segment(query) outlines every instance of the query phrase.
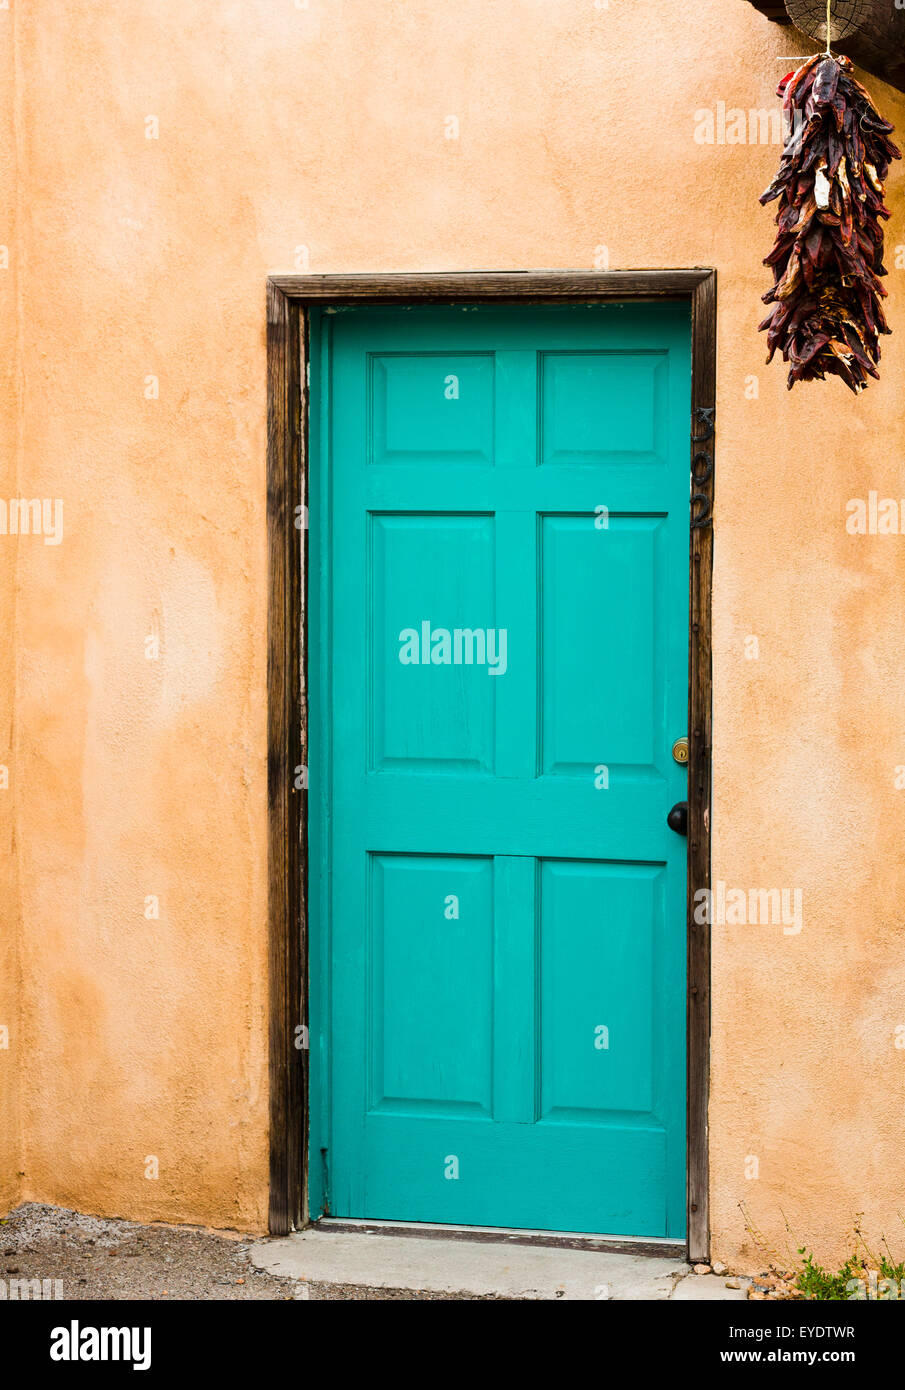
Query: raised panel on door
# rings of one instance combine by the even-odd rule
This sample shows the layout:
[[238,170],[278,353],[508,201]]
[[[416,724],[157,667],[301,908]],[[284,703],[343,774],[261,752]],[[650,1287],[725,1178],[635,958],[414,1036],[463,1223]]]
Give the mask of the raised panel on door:
[[543,352],[539,359],[541,378],[539,397],[542,416],[540,463],[547,464],[607,465],[622,457],[641,464],[663,462],[668,454],[668,414],[666,396],[669,366],[668,353],[662,350],[607,350],[572,352]]
[[[495,680],[488,679],[486,662],[475,665],[472,639],[461,665],[446,661],[446,632],[453,650],[455,629],[474,631],[474,624],[494,614],[495,529],[493,516],[413,513],[370,513],[370,586],[369,645],[371,654],[370,767],[372,771],[420,773],[492,773],[494,766],[494,718]],[[412,575],[419,575],[418,587],[413,590]]]
[[485,465],[493,463],[494,417],[494,379],[495,359],[493,353],[398,353],[375,353],[369,358],[371,408],[370,461],[377,466],[404,463],[427,467],[442,467],[454,461]]
[[[587,515],[541,517],[540,563],[542,602],[540,669],[543,707],[541,768],[547,776],[587,776],[589,768],[600,763],[624,778],[655,775],[658,756],[657,736],[662,715],[656,704],[662,687],[662,639],[669,620],[663,572],[663,554],[668,518],[663,515],[608,515],[606,529],[590,524]],[[591,621],[587,596],[595,595]]]
[[657,1125],[654,1106],[654,1034],[656,1030],[655,955],[663,913],[663,865],[545,861],[542,866],[540,983],[542,1048],[540,1061],[542,1118],[581,1124]]
[[371,1060],[369,1110],[395,1114],[490,1115],[492,1103],[493,983],[493,859],[377,854],[370,859],[369,994],[367,1045]]

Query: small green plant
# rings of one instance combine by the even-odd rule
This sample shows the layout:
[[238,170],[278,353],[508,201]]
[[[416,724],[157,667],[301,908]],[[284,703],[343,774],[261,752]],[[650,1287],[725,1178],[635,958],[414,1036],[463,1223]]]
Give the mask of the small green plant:
[[[770,1245],[751,1219],[743,1203],[739,1203],[747,1229],[755,1245],[769,1261],[770,1269],[763,1277],[765,1285],[754,1284],[751,1296],[759,1296],[826,1301],[873,1300],[880,1301],[905,1301],[905,1260],[896,1261],[885,1236],[881,1237],[881,1250],[877,1254],[866,1241],[862,1228],[863,1213],[856,1214],[845,1243],[852,1252],[839,1269],[834,1272],[823,1267],[805,1246],[798,1247],[798,1260],[793,1255],[790,1243],[783,1259]],[[792,1228],[782,1212],[787,1234],[794,1239]],[[899,1216],[904,1227],[905,1217]]]
[[896,1263],[886,1254],[867,1259],[856,1254],[851,1255],[836,1273],[829,1272],[814,1260],[813,1253],[802,1247],[798,1252],[803,1260],[794,1285],[806,1299],[821,1301],[848,1301],[859,1294],[851,1287],[852,1281],[858,1281],[862,1286],[861,1297],[883,1301],[896,1301],[902,1298],[905,1275],[905,1262]]
[[801,1247],[798,1252],[802,1259],[802,1266],[796,1276],[796,1286],[805,1298],[822,1301],[848,1301],[851,1296],[850,1281],[862,1278],[864,1266],[855,1256],[850,1257],[836,1274],[831,1273],[814,1260],[813,1253]]

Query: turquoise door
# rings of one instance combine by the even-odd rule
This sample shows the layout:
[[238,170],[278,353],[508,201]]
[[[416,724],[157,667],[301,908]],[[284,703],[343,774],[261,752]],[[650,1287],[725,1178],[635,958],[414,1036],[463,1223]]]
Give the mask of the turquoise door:
[[690,326],[687,308],[669,303],[549,307],[437,307],[340,309],[313,318],[311,552],[309,608],[313,698],[310,843],[312,924],[312,1059],[311,1210],[340,1216],[674,1237],[685,1235],[685,839],[666,826],[670,807],[687,796],[686,771],[673,760],[672,743],[687,732]]

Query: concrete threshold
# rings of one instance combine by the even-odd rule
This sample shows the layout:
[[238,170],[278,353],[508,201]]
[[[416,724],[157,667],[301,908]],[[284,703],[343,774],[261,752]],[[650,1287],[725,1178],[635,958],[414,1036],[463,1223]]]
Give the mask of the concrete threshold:
[[727,1290],[723,1277],[694,1275],[684,1259],[663,1255],[642,1254],[568,1246],[515,1243],[504,1238],[471,1240],[435,1232],[429,1235],[375,1233],[376,1222],[366,1222],[367,1230],[350,1230],[346,1221],[338,1231],[322,1222],[316,1227],[286,1237],[250,1243],[248,1253],[256,1268],[297,1281],[376,1288],[534,1300],[600,1301],[745,1299],[745,1290]]

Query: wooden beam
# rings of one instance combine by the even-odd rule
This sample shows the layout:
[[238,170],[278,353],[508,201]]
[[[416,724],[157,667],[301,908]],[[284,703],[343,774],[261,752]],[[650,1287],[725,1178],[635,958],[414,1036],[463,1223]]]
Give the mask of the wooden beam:
[[898,8],[886,0],[882,4],[875,0],[869,18],[860,32],[839,46],[856,64],[900,90],[905,92],[905,9]]
[[777,22],[788,23],[789,21],[783,0],[749,0],[753,5],[770,20]]
[[[837,51],[845,53],[861,68],[901,91],[905,91],[905,8],[899,8],[889,0],[873,0],[866,23],[856,35],[833,46]],[[784,7],[775,0],[744,0],[770,20],[790,23]]]

